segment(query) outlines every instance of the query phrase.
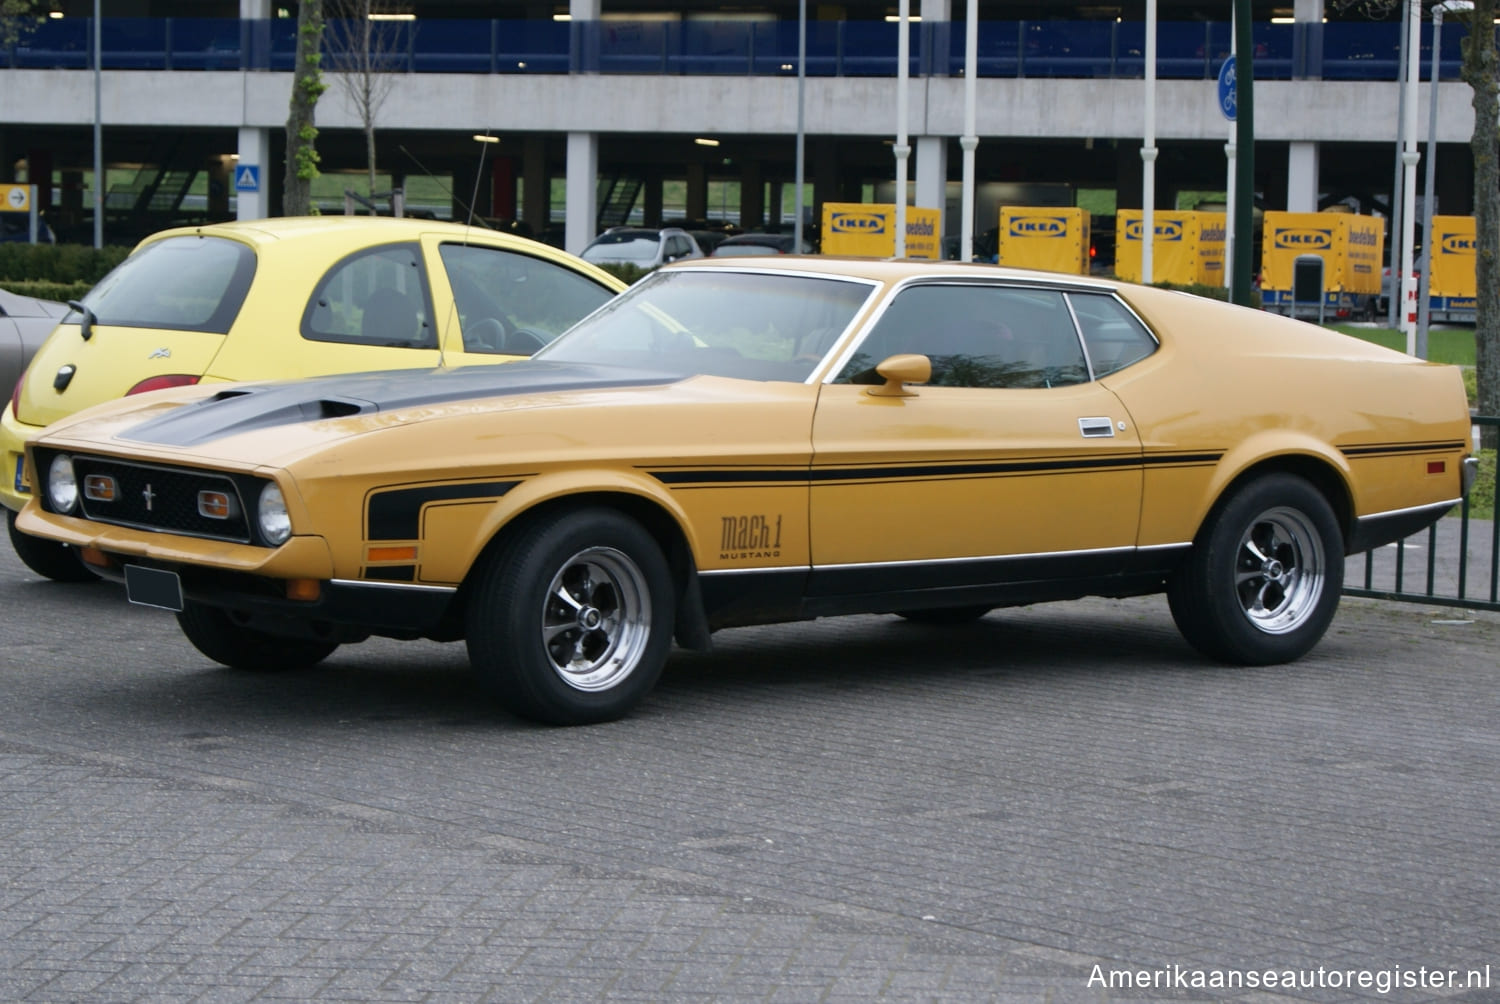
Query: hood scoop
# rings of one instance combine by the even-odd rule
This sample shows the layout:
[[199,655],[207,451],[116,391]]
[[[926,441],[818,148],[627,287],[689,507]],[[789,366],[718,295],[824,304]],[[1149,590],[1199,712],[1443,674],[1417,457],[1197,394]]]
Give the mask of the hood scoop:
[[170,446],[193,447],[225,437],[280,426],[466,400],[520,394],[668,384],[681,379],[674,375],[581,364],[524,361],[451,370],[413,370],[373,372],[276,383],[238,385],[144,421],[119,434],[120,439]]

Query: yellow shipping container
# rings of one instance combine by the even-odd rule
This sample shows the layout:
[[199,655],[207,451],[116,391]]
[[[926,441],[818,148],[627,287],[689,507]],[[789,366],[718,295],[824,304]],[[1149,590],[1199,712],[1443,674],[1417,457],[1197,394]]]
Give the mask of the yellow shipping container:
[[1074,207],[1006,207],[999,210],[998,264],[1074,274],[1088,274],[1091,237],[1091,217],[1088,210]]
[[[1194,211],[1158,211],[1153,214],[1153,281],[1188,285],[1197,284],[1220,286],[1224,284],[1225,243],[1227,226],[1225,213]],[[1115,273],[1121,279],[1138,282],[1142,276],[1143,221],[1141,210],[1121,210],[1116,214]]]
[[[822,253],[830,255],[888,258],[895,255],[895,224],[896,206],[892,204],[825,203],[823,209],[821,243]],[[939,226],[940,210],[909,206],[906,210],[906,258],[937,259],[941,257]]]
[[1302,256],[1317,256],[1323,260],[1323,304],[1334,316],[1372,312],[1380,291],[1383,262],[1384,222],[1374,217],[1338,212],[1302,213],[1267,211],[1264,217],[1261,283],[1263,305],[1271,309],[1291,310],[1295,261]]

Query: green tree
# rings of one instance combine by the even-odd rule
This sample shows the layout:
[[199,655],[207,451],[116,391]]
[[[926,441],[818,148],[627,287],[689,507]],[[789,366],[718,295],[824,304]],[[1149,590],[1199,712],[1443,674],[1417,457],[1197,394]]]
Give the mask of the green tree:
[[0,50],[7,50],[24,39],[44,18],[44,9],[40,0],[0,0]]
[[285,216],[310,215],[316,211],[311,198],[311,183],[318,175],[319,158],[315,144],[318,132],[315,123],[315,111],[318,100],[327,88],[321,73],[321,47],[324,30],[323,0],[302,0],[299,6],[296,51],[288,120],[286,126],[286,159],[282,211]]

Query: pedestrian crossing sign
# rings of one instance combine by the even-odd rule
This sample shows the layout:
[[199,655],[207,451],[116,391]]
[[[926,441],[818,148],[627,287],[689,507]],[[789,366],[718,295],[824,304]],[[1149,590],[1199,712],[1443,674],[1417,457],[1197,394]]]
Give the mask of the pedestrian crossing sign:
[[239,164],[235,168],[235,190],[242,192],[258,192],[260,188],[260,174],[258,165]]

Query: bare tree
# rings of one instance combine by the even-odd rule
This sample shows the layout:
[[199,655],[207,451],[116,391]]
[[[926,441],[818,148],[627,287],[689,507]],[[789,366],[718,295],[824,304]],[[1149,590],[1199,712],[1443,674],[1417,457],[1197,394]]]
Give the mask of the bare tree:
[[315,123],[315,107],[327,87],[321,76],[321,47],[324,31],[323,0],[303,0],[299,5],[296,54],[288,120],[286,126],[286,143],[287,149],[282,211],[285,216],[309,215],[317,212],[311,200],[311,183],[319,174],[319,157],[314,144],[318,133]]
[[380,19],[390,6],[385,0],[327,0],[331,16],[328,28],[330,69],[338,75],[334,78],[360,120],[365,140],[367,165],[367,195],[374,196],[376,187],[377,163],[375,132],[378,114],[396,81],[395,70],[400,64],[409,24]]
[[[1462,22],[1468,31],[1462,43],[1462,78],[1471,86],[1474,123],[1470,144],[1474,173],[1473,198],[1476,240],[1476,323],[1475,327],[1477,406],[1482,415],[1500,415],[1500,126],[1497,122],[1500,63],[1493,26],[1499,3],[1495,0],[1473,0],[1471,9],[1445,9],[1445,16]],[[1407,0],[1345,0],[1332,6],[1381,18],[1391,17]],[[1496,429],[1485,428],[1485,447],[1494,448]],[[1422,6],[1429,12],[1437,3],[1431,0]],[[1477,24],[1489,30],[1474,30]]]
[[[1463,43],[1463,77],[1473,91],[1474,127],[1470,142],[1474,171],[1474,203],[1476,238],[1476,315],[1475,338],[1478,411],[1485,415],[1500,415],[1500,158],[1500,126],[1497,122],[1497,84],[1500,80],[1494,22],[1498,0],[1475,0],[1472,10],[1453,14],[1464,19],[1469,29]],[[1494,427],[1485,427],[1485,447],[1497,447]]]

